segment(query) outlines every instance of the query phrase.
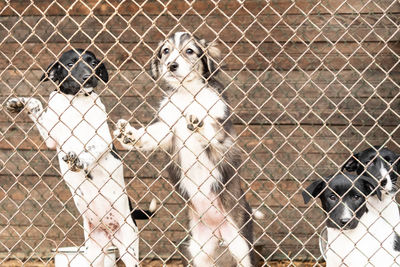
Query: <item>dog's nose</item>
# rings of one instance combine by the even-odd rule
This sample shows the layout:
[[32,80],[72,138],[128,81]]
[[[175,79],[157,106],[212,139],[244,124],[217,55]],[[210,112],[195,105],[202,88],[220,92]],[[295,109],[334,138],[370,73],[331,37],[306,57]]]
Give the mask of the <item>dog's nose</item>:
[[346,225],[350,220],[350,218],[343,218],[339,220],[341,221],[340,222],[342,226]]
[[169,67],[170,71],[172,71],[172,72],[177,70],[178,66],[179,66],[178,63],[174,62],[172,63],[171,63]]
[[90,74],[85,74],[87,75],[83,75],[82,77],[84,81],[88,80],[91,76]]

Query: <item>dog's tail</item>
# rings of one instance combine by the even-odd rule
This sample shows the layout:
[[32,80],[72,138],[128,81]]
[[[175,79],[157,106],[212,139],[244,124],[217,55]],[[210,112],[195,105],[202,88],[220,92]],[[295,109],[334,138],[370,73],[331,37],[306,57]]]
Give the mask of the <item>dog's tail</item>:
[[143,220],[150,219],[153,215],[157,207],[157,202],[155,198],[153,198],[150,203],[149,208],[148,210],[144,210],[140,209],[133,210],[132,204],[130,198],[129,201],[129,207],[131,211],[131,215],[134,221],[135,220]]

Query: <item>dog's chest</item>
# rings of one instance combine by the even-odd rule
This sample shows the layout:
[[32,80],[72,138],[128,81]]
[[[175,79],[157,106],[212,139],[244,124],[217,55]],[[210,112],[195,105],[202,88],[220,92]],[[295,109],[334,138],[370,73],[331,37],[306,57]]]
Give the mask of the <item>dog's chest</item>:
[[104,106],[99,99],[94,98],[94,96],[79,96],[77,97],[66,95],[59,93],[53,93],[50,97],[46,114],[46,127],[49,132],[50,136],[56,140],[58,144],[63,144],[72,135],[84,144],[88,142],[93,136],[98,134],[97,130],[106,124],[107,115],[106,115]]
[[[180,182],[180,188],[191,196],[195,195],[199,191],[206,195],[210,193],[212,187],[220,177],[217,169],[207,155],[205,149],[209,142],[204,140],[204,135],[208,134],[203,130],[207,128],[207,123],[217,119],[216,117],[225,112],[223,103],[218,95],[210,90],[203,90],[194,96],[189,93],[174,93],[169,97],[162,101],[159,114],[160,119],[167,123],[173,130],[175,143],[171,145],[176,147],[174,149],[180,155],[174,159],[179,159],[178,163],[183,177]],[[200,121],[204,121],[204,127],[195,131],[188,129],[186,115],[195,115]]]
[[400,259],[395,258],[400,254],[394,248],[395,234],[394,229],[396,226],[395,220],[398,220],[398,209],[390,197],[385,196],[381,201],[372,199],[367,205],[369,211],[362,216],[358,225],[355,229],[343,231],[336,229],[328,228],[328,237],[327,266],[393,266],[398,264]]
[[191,132],[187,127],[185,116],[189,114],[194,115],[200,120],[204,120],[208,116],[215,117],[224,112],[224,105],[222,100],[216,92],[206,88],[193,95],[189,92],[182,90],[178,92],[175,92],[162,100],[159,112],[159,117],[170,126],[174,129],[175,134],[183,137],[188,136]]

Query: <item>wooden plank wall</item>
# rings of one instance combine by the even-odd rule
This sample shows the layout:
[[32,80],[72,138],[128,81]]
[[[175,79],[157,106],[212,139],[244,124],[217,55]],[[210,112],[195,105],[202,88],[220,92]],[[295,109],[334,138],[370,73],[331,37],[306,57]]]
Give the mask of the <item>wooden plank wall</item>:
[[[317,205],[305,206],[299,192],[319,175],[334,174],[352,151],[383,143],[399,153],[399,61],[400,45],[399,20],[400,6],[398,1],[381,0],[369,1],[350,0],[345,2],[330,0],[291,1],[287,0],[247,1],[241,6],[238,1],[195,1],[191,6],[185,1],[172,1],[164,7],[164,1],[49,1],[14,1],[0,1],[0,103],[4,104],[10,96],[36,96],[45,103],[54,86],[50,83],[38,84],[43,71],[61,52],[71,48],[90,48],[99,58],[104,58],[111,77],[107,86],[98,89],[110,115],[110,127],[119,117],[129,119],[137,126],[149,123],[162,94],[146,72],[157,43],[171,32],[184,29],[210,41],[217,41],[223,53],[220,78],[225,85],[229,102],[234,111],[233,119],[244,161],[239,171],[252,207],[263,205],[266,219],[255,222],[255,238],[265,245],[262,253],[265,259],[315,259],[320,257],[316,232],[322,229],[323,214]],[[0,253],[5,257],[49,256],[51,247],[82,244],[82,226],[68,189],[60,178],[55,152],[47,149],[27,116],[9,114],[0,106]],[[161,205],[156,217],[150,222],[141,222],[141,256],[166,259],[178,257],[173,242],[179,242],[188,234],[186,208],[182,199],[173,189],[164,170],[169,158],[160,152],[143,155],[137,152],[122,151],[125,161],[125,172],[131,198],[141,207],[146,207],[152,197],[157,197]]]

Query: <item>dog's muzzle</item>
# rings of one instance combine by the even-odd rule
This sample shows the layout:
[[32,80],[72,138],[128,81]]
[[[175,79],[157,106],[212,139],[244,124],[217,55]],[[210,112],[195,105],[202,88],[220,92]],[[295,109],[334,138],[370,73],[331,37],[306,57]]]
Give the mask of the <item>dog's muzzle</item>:
[[172,72],[176,71],[178,69],[179,65],[177,62],[174,62],[169,65],[169,70]]
[[94,75],[90,74],[87,74],[82,76],[82,87],[85,88],[93,88],[97,86],[97,79]]

